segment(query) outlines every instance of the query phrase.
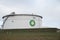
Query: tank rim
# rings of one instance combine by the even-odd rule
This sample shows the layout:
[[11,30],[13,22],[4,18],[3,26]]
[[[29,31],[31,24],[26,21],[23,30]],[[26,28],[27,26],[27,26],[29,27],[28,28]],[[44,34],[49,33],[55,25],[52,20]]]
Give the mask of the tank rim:
[[13,16],[33,16],[40,17],[42,20],[43,17],[39,15],[29,14],[11,14],[13,15],[9,14],[11,15],[6,15],[1,18],[3,18]]

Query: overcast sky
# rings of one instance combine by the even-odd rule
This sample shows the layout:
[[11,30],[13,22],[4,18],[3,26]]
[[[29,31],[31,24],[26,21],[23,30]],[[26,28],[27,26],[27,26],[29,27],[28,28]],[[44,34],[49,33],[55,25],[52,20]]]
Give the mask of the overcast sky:
[[53,27],[60,28],[60,0],[0,0],[0,26],[2,23],[2,18],[1,17],[5,15],[9,14],[14,11],[15,12],[17,13],[15,14],[23,14],[21,13],[26,14],[24,13],[29,14],[33,14],[31,13],[35,14],[40,15],[43,17],[42,22],[43,20],[42,26],[49,27]]

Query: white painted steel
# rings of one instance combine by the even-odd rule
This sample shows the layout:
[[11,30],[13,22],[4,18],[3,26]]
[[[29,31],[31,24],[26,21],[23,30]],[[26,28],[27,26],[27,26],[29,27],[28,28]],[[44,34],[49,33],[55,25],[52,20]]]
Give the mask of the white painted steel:
[[[12,16],[8,17],[8,18],[5,23],[3,27],[3,29],[23,29],[36,28],[40,28],[42,23],[42,19],[40,17],[34,16]],[[29,20],[34,20],[35,22],[35,26],[30,26],[29,22],[31,21]]]

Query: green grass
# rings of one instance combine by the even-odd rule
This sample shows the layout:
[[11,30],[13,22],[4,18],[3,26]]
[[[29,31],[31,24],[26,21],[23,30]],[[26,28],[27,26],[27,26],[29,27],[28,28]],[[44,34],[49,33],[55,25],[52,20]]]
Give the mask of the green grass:
[[52,32],[50,31],[48,32],[49,31],[43,32],[39,29],[29,30],[28,29],[26,30],[27,29],[23,30],[19,30],[21,29],[17,30],[16,29],[14,30],[0,30],[0,40],[60,40],[60,33],[54,31]]

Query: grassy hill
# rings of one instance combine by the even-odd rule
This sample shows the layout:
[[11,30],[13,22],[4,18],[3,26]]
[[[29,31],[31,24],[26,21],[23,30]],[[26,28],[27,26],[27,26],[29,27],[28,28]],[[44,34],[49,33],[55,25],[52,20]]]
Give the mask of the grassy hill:
[[58,29],[54,28],[43,28],[39,29],[14,29],[4,30],[0,30],[0,40],[60,40],[60,32],[57,32]]

